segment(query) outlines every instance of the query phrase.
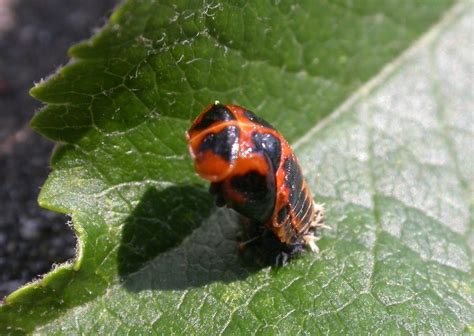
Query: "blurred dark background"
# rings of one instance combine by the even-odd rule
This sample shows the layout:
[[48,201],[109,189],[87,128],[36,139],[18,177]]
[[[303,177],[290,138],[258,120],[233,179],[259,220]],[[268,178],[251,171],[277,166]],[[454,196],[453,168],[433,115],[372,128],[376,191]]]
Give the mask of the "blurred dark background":
[[73,257],[76,243],[72,229],[67,225],[68,217],[39,208],[36,197],[49,172],[49,159],[54,144],[33,132],[29,126],[29,121],[41,104],[30,97],[28,92],[34,83],[47,76],[68,61],[67,50],[74,43],[87,38],[93,34],[94,29],[103,26],[118,0],[0,0],[0,300],[6,295],[25,283],[49,271],[53,264],[61,263]]

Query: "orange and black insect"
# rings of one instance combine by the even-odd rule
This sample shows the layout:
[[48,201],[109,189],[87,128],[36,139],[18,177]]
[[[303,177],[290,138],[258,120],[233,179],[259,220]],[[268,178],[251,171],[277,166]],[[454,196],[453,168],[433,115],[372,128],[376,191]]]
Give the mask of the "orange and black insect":
[[221,206],[226,205],[247,218],[271,230],[281,243],[301,249],[302,245],[308,245],[312,251],[317,252],[315,229],[325,227],[323,206],[315,204],[295,155],[287,142],[278,131],[267,122],[244,108],[234,105],[223,105],[216,102],[205,109],[195,120],[187,133],[190,151],[198,174],[211,182],[210,192],[216,196],[216,205]]

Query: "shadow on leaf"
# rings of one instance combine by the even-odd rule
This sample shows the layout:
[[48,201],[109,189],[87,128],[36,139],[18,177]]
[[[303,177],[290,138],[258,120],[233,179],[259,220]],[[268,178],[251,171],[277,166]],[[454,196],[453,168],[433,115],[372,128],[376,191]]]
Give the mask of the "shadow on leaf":
[[237,238],[240,228],[238,215],[228,209],[216,209],[212,198],[204,188],[199,186],[177,186],[159,191],[153,188],[147,190],[136,208],[126,221],[123,231],[121,244],[118,253],[118,271],[124,286],[127,290],[136,292],[148,289],[172,290],[203,286],[213,282],[230,282],[244,278],[261,268],[248,262],[244,262],[240,257],[237,246]]

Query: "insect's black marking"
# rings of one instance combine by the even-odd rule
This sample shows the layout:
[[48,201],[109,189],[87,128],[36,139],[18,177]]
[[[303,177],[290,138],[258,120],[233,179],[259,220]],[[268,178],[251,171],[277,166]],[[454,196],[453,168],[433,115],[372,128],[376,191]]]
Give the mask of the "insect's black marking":
[[236,176],[232,178],[231,183],[232,187],[236,190],[247,196],[261,196],[267,191],[266,184],[266,177],[260,174],[256,171],[252,171],[240,176]]
[[209,190],[210,194],[215,196],[215,202],[216,206],[221,207],[225,205],[226,203],[225,199],[222,194],[222,187],[223,183],[221,182],[215,182],[210,184]]
[[263,223],[269,219],[273,211],[275,200],[275,186],[274,179],[270,178],[270,176],[261,175],[256,171],[251,171],[243,175],[232,177],[230,182],[232,190],[237,192],[244,196],[245,200],[244,204],[233,204],[232,207],[237,211],[246,217],[255,219]]
[[216,104],[211,107],[205,114],[199,123],[194,126],[191,130],[201,130],[206,128],[215,123],[222,121],[228,121],[237,119],[233,115],[230,110],[228,110],[225,106],[220,104]]
[[[306,211],[303,219],[302,218],[302,222],[307,223],[311,222],[313,220],[312,215],[313,215],[313,211]],[[311,199],[306,199],[305,201],[305,205],[309,208],[313,206],[313,200]]]
[[221,182],[214,182],[210,184],[209,189],[209,193],[212,195],[216,195],[219,191],[222,184]]
[[251,121],[254,123],[258,124],[271,129],[276,129],[268,123],[268,122],[261,118],[255,115],[253,112],[246,110],[245,112],[244,110],[244,115]]
[[291,241],[293,241],[296,239],[296,235],[295,228],[294,230],[292,223],[292,219],[290,215],[287,220],[282,227],[285,232],[285,237]]
[[293,210],[294,210],[294,212],[299,219],[302,220],[304,216],[308,206],[306,199],[307,196],[305,191],[303,190],[301,190],[299,194],[298,201],[297,199],[296,204]]
[[286,204],[285,206],[281,208],[277,215],[277,220],[278,224],[281,224],[287,219],[288,215],[288,207]]
[[286,174],[285,179],[285,183],[289,190],[290,190],[289,201],[290,204],[293,209],[296,208],[298,202],[298,198],[302,190],[303,181],[303,177],[300,169],[296,161],[291,157],[286,159],[284,163],[284,167]]
[[273,168],[273,172],[277,171],[279,166],[281,155],[281,145],[280,140],[271,134],[267,133],[254,132],[252,135],[252,139],[254,143],[255,149],[258,151],[263,151],[267,156],[270,160]]
[[236,126],[228,126],[218,133],[211,133],[206,136],[199,147],[199,151],[203,152],[207,150],[211,150],[214,154],[218,155],[228,162],[235,160],[238,154],[238,150],[239,148],[238,144],[240,131]]
[[298,203],[298,207],[301,209],[297,212],[296,213],[297,217],[303,222],[306,223],[305,218],[306,217],[308,216],[308,213],[311,214],[311,211],[309,211],[310,206],[311,208],[312,202],[307,198],[305,193],[303,193],[304,197],[302,198],[300,202],[301,206],[300,207]]

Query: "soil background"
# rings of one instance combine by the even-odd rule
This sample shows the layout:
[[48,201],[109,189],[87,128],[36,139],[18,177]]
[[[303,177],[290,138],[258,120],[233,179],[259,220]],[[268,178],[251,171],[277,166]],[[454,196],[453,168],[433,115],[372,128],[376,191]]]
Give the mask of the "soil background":
[[67,49],[73,44],[91,36],[96,28],[103,26],[114,7],[118,4],[119,0],[0,0],[0,299],[20,286],[46,273],[56,264],[64,262],[74,256],[75,246],[75,236],[65,216],[42,209],[37,204],[38,193],[49,172],[49,160],[53,147],[53,143],[37,134],[29,126],[30,119],[42,105],[30,97],[28,92],[34,83],[54,72],[58,68],[68,62]]

